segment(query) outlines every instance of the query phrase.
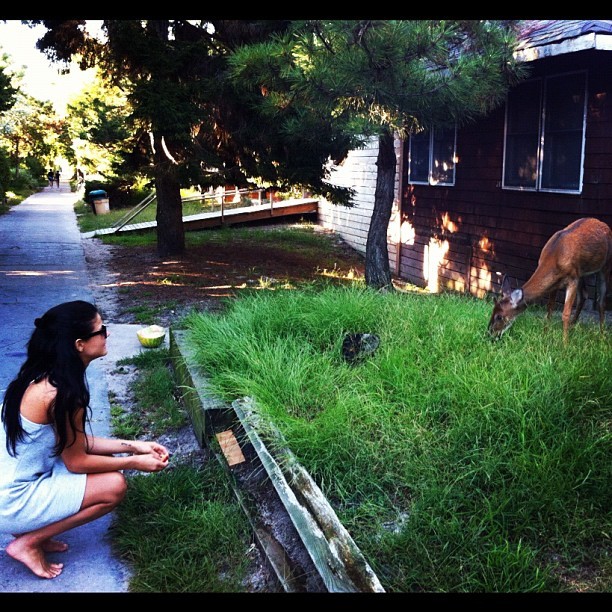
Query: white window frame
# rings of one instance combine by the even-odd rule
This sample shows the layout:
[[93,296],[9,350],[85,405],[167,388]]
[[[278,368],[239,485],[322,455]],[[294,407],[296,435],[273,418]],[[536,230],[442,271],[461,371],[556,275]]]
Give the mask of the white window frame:
[[456,151],[457,137],[457,126],[453,128],[447,128],[448,130],[453,129],[453,147],[451,165],[450,171],[452,175],[452,179],[448,182],[440,181],[435,178],[435,168],[437,163],[445,163],[435,158],[434,149],[434,141],[435,131],[433,127],[429,132],[428,157],[428,167],[427,180],[411,180],[411,165],[413,157],[412,144],[412,135],[409,140],[408,163],[407,179],[409,184],[421,184],[433,186],[444,186],[446,187],[455,185],[457,155]]
[[[569,72],[546,76],[535,79],[529,79],[528,83],[540,82],[539,119],[535,160],[535,186],[511,185],[506,185],[506,165],[508,157],[508,129],[509,99],[507,97],[504,130],[504,146],[502,172],[502,189],[520,191],[578,194],[582,193],[584,173],[584,161],[587,111],[588,103],[588,72],[583,70]],[[568,77],[574,75],[584,75],[583,107],[582,112],[582,134],[580,148],[578,175],[578,184],[576,188],[550,187],[543,186],[543,175],[545,167],[545,155],[551,152],[547,150],[546,115],[548,110],[547,97],[550,80]]]

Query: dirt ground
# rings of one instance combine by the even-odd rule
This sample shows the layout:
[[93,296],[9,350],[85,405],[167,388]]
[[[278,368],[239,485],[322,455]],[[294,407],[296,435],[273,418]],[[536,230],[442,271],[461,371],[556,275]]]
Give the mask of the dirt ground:
[[183,314],[192,309],[207,311],[219,309],[226,299],[238,295],[246,288],[319,279],[324,269],[340,276],[351,274],[364,275],[364,258],[334,234],[321,229],[315,229],[327,236],[333,247],[332,252],[321,257],[313,249],[292,251],[270,245],[261,245],[255,240],[235,240],[230,244],[223,245],[188,247],[183,256],[164,259],[159,257],[154,246],[136,248],[104,244],[99,238],[83,239],[92,293],[104,319],[112,323],[139,323],[139,312],[155,312],[155,323],[165,326],[172,324]]

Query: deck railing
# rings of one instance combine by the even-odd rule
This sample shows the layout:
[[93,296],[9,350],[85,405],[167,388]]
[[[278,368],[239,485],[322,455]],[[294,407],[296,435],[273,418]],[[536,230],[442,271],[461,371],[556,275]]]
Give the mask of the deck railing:
[[[259,188],[254,189],[236,189],[219,193],[204,193],[182,198],[182,203],[202,202],[203,211],[213,212],[220,211],[222,221],[226,210],[230,210],[252,206],[260,206],[269,201],[271,212],[275,204],[283,201],[274,197],[274,190]],[[156,192],[151,192],[138,204],[112,225],[117,232],[126,225],[156,200]],[[269,197],[264,197],[267,192]]]

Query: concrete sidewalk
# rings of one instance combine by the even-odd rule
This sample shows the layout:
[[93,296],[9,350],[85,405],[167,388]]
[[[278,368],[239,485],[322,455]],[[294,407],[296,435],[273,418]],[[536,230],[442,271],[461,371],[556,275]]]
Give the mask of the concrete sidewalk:
[[[74,210],[74,204],[81,196],[71,192],[66,181],[58,187],[46,187],[0,217],[0,383],[1,396],[25,359],[27,342],[33,329],[33,320],[51,307],[61,302],[79,299],[94,302],[90,289],[84,252]],[[64,563],[63,573],[55,579],[39,579],[24,566],[6,555],[5,548],[12,538],[9,534],[0,534],[0,593],[19,592],[54,592],[59,593],[128,592],[129,569],[112,554],[108,531],[113,515],[108,515],[91,523],[67,532],[61,538],[69,544],[68,552],[48,555],[51,560]],[[92,423],[95,435],[110,436],[110,408],[106,378],[117,360],[137,354],[141,349],[135,332],[139,325],[117,325],[109,324],[108,355],[95,361],[88,367],[87,374],[91,393]]]

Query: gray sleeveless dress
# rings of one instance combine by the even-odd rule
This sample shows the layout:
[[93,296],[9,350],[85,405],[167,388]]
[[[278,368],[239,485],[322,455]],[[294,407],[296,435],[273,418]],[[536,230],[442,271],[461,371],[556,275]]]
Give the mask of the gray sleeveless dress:
[[22,425],[27,434],[24,441],[17,443],[15,458],[9,454],[6,447],[6,433],[3,425],[0,421],[0,532],[17,535],[37,529],[72,515],[79,511],[84,497],[87,474],[69,472],[61,457],[53,457],[53,447],[55,443],[55,434],[51,424],[36,424],[21,415]]

